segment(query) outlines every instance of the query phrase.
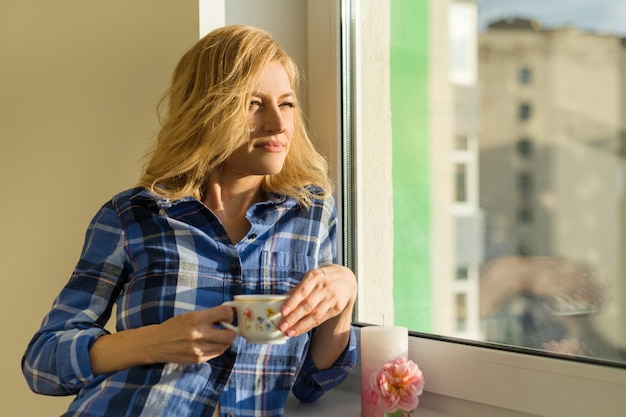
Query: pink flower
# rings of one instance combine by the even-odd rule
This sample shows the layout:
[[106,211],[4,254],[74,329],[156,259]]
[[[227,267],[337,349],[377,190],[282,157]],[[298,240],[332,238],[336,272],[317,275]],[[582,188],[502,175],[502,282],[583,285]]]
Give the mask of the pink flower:
[[423,374],[415,362],[402,357],[396,359],[385,363],[381,371],[372,373],[370,381],[372,388],[378,395],[378,405],[383,411],[390,412],[394,412],[398,410],[410,411],[416,408],[419,402],[419,395],[423,393],[424,381]]

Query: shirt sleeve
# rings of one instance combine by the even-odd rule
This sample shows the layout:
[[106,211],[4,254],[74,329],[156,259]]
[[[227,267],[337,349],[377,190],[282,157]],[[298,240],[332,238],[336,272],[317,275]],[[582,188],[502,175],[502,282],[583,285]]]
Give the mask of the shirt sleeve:
[[357,360],[357,348],[354,328],[351,325],[349,341],[346,348],[331,368],[320,370],[316,367],[314,362],[308,353],[301,369],[292,389],[296,398],[303,402],[313,402],[345,380],[349,373],[356,364]]
[[[345,349],[331,368],[320,370],[316,367],[308,351],[301,369],[292,389],[295,396],[302,402],[311,402],[316,400],[329,390],[343,382],[356,363],[358,354],[354,329],[351,325],[349,340]],[[322,234],[318,261],[320,265],[328,264],[337,262],[337,215],[334,200],[331,196],[324,203],[324,209],[320,218],[320,223],[328,226]]]
[[88,227],[81,257],[69,281],[56,298],[50,311],[44,319],[41,327],[30,341],[22,360],[22,371],[30,387],[34,392],[51,395],[68,395],[77,393],[84,385],[94,379],[89,358],[89,350],[97,338],[108,333],[104,327],[110,317],[115,300],[121,291],[123,277],[127,276],[130,264],[125,248],[123,231],[112,203],[101,208]]

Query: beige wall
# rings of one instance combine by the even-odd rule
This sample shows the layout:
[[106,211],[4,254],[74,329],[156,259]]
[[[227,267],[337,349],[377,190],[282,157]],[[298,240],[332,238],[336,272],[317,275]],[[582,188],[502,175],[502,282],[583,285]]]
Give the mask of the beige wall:
[[157,129],[155,106],[158,98],[166,87],[176,60],[198,37],[198,0],[111,0],[104,2],[77,0],[1,0],[0,5],[0,167],[0,188],[4,193],[0,222],[0,251],[2,259],[3,299],[0,305],[3,335],[0,347],[0,415],[15,417],[50,416],[61,415],[71,398],[54,398],[31,394],[21,374],[20,360],[26,346],[60,288],[65,284],[78,257],[86,227],[92,215],[113,194],[135,184],[139,173],[139,160]]

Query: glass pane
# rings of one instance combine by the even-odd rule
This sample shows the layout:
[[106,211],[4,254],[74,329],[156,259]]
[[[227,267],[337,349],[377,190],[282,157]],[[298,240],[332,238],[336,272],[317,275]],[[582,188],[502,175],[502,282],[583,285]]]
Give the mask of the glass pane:
[[624,198],[626,120],[626,9],[620,0],[522,2],[515,0],[353,0],[355,23],[351,39],[356,43],[350,58],[353,77],[349,90],[354,150],[350,168],[354,178],[353,189],[346,193],[356,214],[353,237],[354,261],[360,282],[357,321],[372,324],[397,324],[414,331],[625,366],[626,360],[626,202]]

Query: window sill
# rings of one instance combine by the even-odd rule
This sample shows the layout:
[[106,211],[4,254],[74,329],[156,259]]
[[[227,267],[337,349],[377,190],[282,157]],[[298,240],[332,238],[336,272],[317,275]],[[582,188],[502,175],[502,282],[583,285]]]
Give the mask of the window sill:
[[[418,363],[426,378],[426,389],[421,397],[418,412],[421,417],[467,417],[471,416],[492,417],[560,417],[566,415],[573,417],[621,415],[626,405],[626,398],[623,394],[626,387],[626,369],[613,368],[468,346],[416,337],[411,337],[409,343],[410,358]],[[286,416],[360,417],[360,369],[358,365],[343,384],[314,403],[304,404],[293,398],[289,399],[286,410]]]
[[[360,394],[353,391],[352,383],[348,382],[347,386],[343,385],[325,394],[322,398],[315,402],[311,403],[301,403],[293,396],[289,397],[285,411],[285,416],[312,417],[318,417],[322,415],[325,417],[361,417]],[[452,415],[431,410],[420,405],[416,414],[422,417],[457,417]]]

